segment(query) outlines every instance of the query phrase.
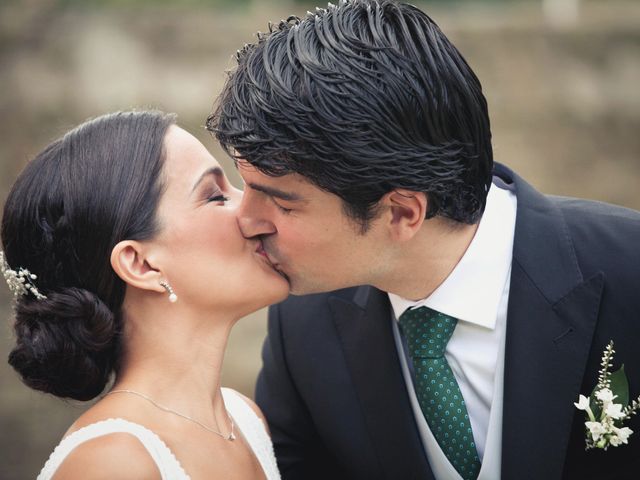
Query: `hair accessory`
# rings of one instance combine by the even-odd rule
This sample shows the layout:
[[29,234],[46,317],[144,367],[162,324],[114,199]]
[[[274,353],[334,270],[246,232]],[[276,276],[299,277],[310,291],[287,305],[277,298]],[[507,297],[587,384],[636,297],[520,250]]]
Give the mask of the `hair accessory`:
[[178,298],[169,283],[165,281],[160,281],[160,285],[166,289],[169,294],[169,300],[172,304],[173,303],[177,302]]
[[39,301],[48,298],[39,292],[33,281],[37,279],[37,276],[25,268],[21,268],[17,271],[11,269],[7,262],[3,251],[0,251],[0,269],[7,283],[15,298],[23,295],[27,295],[30,291]]

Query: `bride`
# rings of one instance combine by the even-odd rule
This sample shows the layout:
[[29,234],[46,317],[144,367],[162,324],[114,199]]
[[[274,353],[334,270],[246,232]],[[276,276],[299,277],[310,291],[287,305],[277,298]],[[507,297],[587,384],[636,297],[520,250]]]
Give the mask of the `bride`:
[[287,296],[288,284],[270,265],[259,241],[242,237],[234,214],[242,193],[231,186],[217,162],[195,138],[175,125],[173,116],[157,112],[123,112],[103,116],[81,125],[47,147],[30,162],[14,184],[5,205],[2,223],[2,272],[15,296],[15,345],[8,360],[29,387],[64,398],[98,401],[72,424],[42,470],[38,479],[274,479],[279,477],[266,424],[256,404],[234,391],[220,387],[220,371],[230,330],[239,318]]

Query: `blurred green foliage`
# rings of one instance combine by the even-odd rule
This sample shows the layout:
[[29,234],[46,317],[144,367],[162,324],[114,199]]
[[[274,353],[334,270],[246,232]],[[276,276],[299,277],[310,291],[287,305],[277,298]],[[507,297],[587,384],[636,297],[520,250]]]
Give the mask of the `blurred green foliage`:
[[[221,7],[227,9],[242,9],[259,0],[47,0],[41,2],[43,8],[54,9],[58,8],[63,9],[69,8],[76,9],[86,9],[108,7],[122,8],[123,7],[129,8],[170,7]],[[15,5],[29,3],[22,0],[2,0],[0,7],[4,5]]]
[[75,7],[80,6],[84,7],[89,6],[113,6],[118,7],[122,6],[131,7],[140,6],[144,7],[153,6],[192,6],[233,7],[244,7],[252,3],[252,0],[54,0],[55,3],[61,6],[71,6]]
[[[47,0],[42,2],[48,7],[67,7],[80,8],[103,7],[128,7],[171,6],[208,7],[241,8],[262,3],[279,4],[294,4],[302,6],[326,6],[328,0]],[[468,3],[510,3],[541,2],[541,0],[400,0],[408,3],[425,5],[434,4],[442,5]],[[3,4],[16,4],[21,3],[25,0],[2,0]],[[333,0],[332,4],[340,1]]]

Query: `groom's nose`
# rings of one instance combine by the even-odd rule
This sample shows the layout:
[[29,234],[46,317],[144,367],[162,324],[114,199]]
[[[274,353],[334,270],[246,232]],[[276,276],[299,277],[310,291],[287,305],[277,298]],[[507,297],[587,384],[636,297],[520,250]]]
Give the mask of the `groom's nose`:
[[237,213],[237,218],[239,227],[244,237],[249,238],[273,234],[277,232],[277,228],[271,219],[270,210],[272,210],[271,206],[266,203],[263,194],[257,194],[246,188]]

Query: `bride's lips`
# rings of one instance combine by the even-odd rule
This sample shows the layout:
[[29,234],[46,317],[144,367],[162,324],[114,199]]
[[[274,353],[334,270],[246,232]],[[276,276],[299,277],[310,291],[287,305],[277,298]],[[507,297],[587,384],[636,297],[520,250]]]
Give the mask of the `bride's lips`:
[[272,261],[270,257],[264,248],[261,240],[259,240],[255,252],[266,260],[274,271],[279,274],[288,281],[288,277],[286,275],[279,267],[278,263]]
[[268,255],[264,249],[261,241],[258,241],[255,251],[258,254],[264,258],[273,266],[273,264],[270,260]]

